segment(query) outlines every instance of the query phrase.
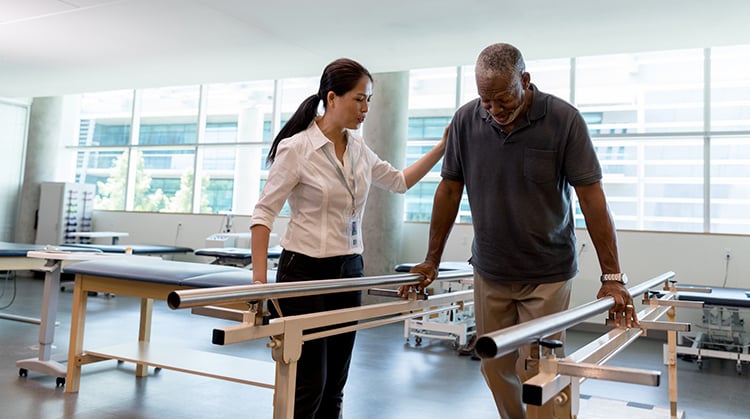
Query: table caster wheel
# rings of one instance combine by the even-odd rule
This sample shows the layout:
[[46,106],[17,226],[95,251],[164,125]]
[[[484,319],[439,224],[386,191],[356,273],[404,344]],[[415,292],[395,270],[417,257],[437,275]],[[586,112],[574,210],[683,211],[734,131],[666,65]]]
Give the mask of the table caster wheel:
[[19,376],[23,377],[27,377],[28,373],[28,370],[23,368],[19,369]]
[[421,345],[422,339],[420,336],[416,336],[418,337],[415,337],[415,342],[417,346]]
[[57,377],[56,380],[56,387],[64,387],[66,379],[63,377]]

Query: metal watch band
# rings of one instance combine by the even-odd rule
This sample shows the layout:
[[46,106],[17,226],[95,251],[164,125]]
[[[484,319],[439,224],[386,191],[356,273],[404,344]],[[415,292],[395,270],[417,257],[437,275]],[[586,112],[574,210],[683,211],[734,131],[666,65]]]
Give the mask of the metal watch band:
[[600,281],[604,282],[605,281],[613,281],[618,282],[622,284],[627,284],[628,280],[626,274],[622,273],[614,273],[612,274],[604,274],[600,277]]

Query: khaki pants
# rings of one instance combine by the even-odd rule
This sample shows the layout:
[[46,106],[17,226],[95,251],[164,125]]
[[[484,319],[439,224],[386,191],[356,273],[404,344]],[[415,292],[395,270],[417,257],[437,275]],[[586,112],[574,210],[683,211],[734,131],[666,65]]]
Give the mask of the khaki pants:
[[[495,331],[533,319],[565,310],[569,307],[571,286],[571,281],[542,284],[501,284],[482,277],[475,269],[474,277],[475,315],[478,335]],[[487,383],[492,392],[501,418],[506,419],[523,419],[525,415],[522,400],[522,382],[533,376],[524,370],[525,359],[529,356],[529,346],[525,346],[516,351],[498,358],[483,360],[481,369]],[[548,338],[564,340],[564,332]]]

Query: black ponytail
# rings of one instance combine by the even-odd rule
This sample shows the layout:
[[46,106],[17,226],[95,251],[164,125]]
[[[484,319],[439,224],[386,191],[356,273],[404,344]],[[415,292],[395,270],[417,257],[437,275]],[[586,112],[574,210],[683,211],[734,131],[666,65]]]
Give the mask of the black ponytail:
[[268,165],[274,161],[279,143],[284,139],[288,138],[306,129],[317,115],[317,109],[321,99],[325,110],[327,106],[327,92],[333,92],[337,96],[342,96],[356,87],[362,77],[368,77],[372,82],[372,77],[368,70],[356,61],[345,58],[341,58],[334,61],[326,66],[321,77],[318,93],[306,98],[275,137],[267,157]]
[[319,94],[314,94],[303,101],[295,112],[287,122],[281,129],[274,139],[267,157],[268,165],[274,161],[277,149],[279,144],[283,139],[288,138],[306,129],[317,115],[317,110],[320,99]]

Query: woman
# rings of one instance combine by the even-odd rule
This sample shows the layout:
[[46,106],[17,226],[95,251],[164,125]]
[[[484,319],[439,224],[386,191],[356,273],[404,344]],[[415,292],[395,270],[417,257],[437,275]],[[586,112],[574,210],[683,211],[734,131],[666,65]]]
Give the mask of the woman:
[[[268,156],[271,165],[268,179],[253,214],[251,225],[254,282],[265,283],[267,278],[267,252],[271,227],[285,201],[289,202],[291,217],[281,243],[283,250],[280,258],[276,281],[283,282],[358,277],[363,276],[361,221],[366,199],[371,185],[402,194],[421,179],[442,157],[445,147],[445,132],[440,143],[407,169],[400,171],[381,159],[366,145],[361,137],[352,133],[364,122],[372,92],[372,78],[367,69],[351,59],[338,59],[327,66],[322,74],[318,91],[304,101],[275,138]],[[305,342],[298,363],[294,418],[339,418],[355,335],[351,332]],[[279,300],[280,315],[295,315],[357,306],[361,304],[361,292],[351,292],[283,299]],[[322,117],[317,115],[318,104],[322,101],[324,110]]]

